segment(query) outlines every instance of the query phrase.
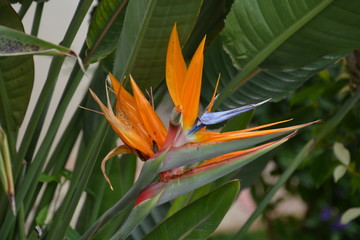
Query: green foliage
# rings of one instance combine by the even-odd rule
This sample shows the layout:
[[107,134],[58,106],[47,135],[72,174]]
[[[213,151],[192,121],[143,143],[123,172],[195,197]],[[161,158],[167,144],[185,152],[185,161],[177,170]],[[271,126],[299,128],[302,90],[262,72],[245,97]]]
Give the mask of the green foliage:
[[[307,209],[302,218],[277,217],[274,219],[271,215],[275,210],[285,199],[272,204],[264,212],[263,218],[266,222],[266,230],[276,238],[316,239],[320,236],[325,239],[355,239],[360,228],[360,224],[356,217],[348,224],[341,224],[340,219],[349,208],[355,208],[359,206],[359,200],[357,196],[360,190],[359,181],[359,160],[350,157],[359,153],[359,130],[352,125],[360,120],[356,110],[358,106],[358,100],[343,118],[337,128],[329,128],[325,136],[314,148],[312,154],[306,158],[291,178],[284,186],[289,193],[302,199],[307,204]],[[319,118],[324,119],[324,124],[331,123],[331,116],[341,108],[345,108],[347,101],[354,95],[347,84],[352,77],[345,73],[340,63],[314,77],[297,92],[291,95],[289,101],[294,104],[288,105],[287,103],[268,106],[261,112],[257,112],[255,119],[268,121],[293,114],[297,120],[306,120],[308,116],[304,112],[313,112]],[[300,136],[300,142],[292,142],[275,157],[275,168],[271,171],[272,175],[277,176],[285,171],[295,156],[294,150],[299,149],[305,141],[306,136]],[[265,178],[257,182],[257,187],[266,189],[270,187]],[[325,126],[319,126],[314,131],[317,137],[324,136],[320,133],[325,130]],[[338,166],[345,167],[341,179],[336,170]],[[265,195],[253,192],[255,199],[263,199]],[[275,117],[271,113],[275,111],[280,115]],[[335,182],[333,175],[338,177]],[[321,85],[321,94],[318,93]]]
[[[88,30],[88,34],[86,40],[89,51],[87,53],[87,58],[90,63],[98,61],[104,58],[114,51],[116,44],[119,39],[124,19],[126,6],[126,1],[114,0],[110,1],[100,1],[93,16]],[[97,49],[93,51],[92,49]]]
[[119,79],[131,74],[139,85],[144,89],[148,89],[151,87],[155,87],[163,80],[165,73],[165,60],[168,38],[175,22],[178,26],[181,43],[184,43],[190,34],[193,27],[196,21],[202,2],[201,0],[190,1],[170,0],[141,0],[137,1],[130,1],[126,11],[122,33],[116,47],[113,74]]
[[[31,93],[28,89],[32,89],[34,78],[34,64],[32,56],[22,56],[17,58],[5,57],[0,57],[0,87],[1,91],[0,106],[0,117],[0,122],[3,128],[7,128],[13,131],[18,129],[22,122],[28,105]],[[0,25],[21,31],[23,31],[23,27],[20,19],[7,1],[8,0],[0,0]],[[6,39],[2,32],[0,36],[1,39]]]
[[234,181],[226,184],[211,192],[183,208],[168,218],[147,235],[144,239],[148,240],[155,239],[206,239],[213,232],[220,223],[222,219],[236,197],[240,189],[239,181]]

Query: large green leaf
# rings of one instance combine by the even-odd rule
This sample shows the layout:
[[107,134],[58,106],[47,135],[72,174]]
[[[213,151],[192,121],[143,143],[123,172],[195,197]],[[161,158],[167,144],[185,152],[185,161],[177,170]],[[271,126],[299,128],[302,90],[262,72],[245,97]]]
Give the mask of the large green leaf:
[[181,43],[183,44],[191,32],[201,7],[202,0],[191,1],[173,0],[134,0],[129,2],[125,16],[125,19],[119,42],[115,53],[114,76],[120,79],[129,74],[133,76],[136,81],[143,89],[151,86],[156,87],[164,77],[165,73],[165,66],[166,52],[170,33],[174,23],[177,23]]
[[[16,57],[0,57],[0,124],[4,127],[14,130],[20,126],[23,120],[29,101],[34,79],[34,62],[32,56],[18,56]],[[11,7],[7,0],[0,0],[0,25],[8,26],[23,32],[23,28],[19,18],[15,11]]]
[[176,213],[159,225],[143,239],[149,240],[154,239],[206,239],[214,231],[221,221],[235,199],[239,191],[240,187],[239,181],[232,181],[220,187],[194,202],[184,208]]
[[[259,102],[270,98],[276,101],[288,96],[292,92],[301,86],[308,79],[329,65],[345,55],[343,52],[340,52],[325,56],[316,61],[298,69],[290,71],[280,71],[262,70],[245,83],[235,90],[227,99],[222,102],[221,109],[226,108],[226,109]],[[219,89],[220,94],[229,84],[239,79],[241,72],[233,66],[230,57],[223,51],[221,40],[217,38],[209,48],[205,55],[204,72],[204,82],[202,90],[203,103],[208,104],[209,99],[211,99],[217,78],[219,73],[221,74]]]
[[288,70],[302,67],[319,59],[323,56],[333,53],[348,51],[360,46],[360,10],[360,2],[351,0],[241,0],[237,0],[234,4],[225,22],[225,29],[222,35],[225,47],[236,67],[242,70],[241,74],[230,82],[223,91],[222,100],[239,86],[257,67],[280,70]]
[[4,26],[0,26],[0,56],[8,56],[31,55],[35,54],[39,55],[66,56],[70,56],[75,57],[76,55],[73,51],[60,45],[56,45],[46,41],[13,29]]
[[91,20],[88,32],[86,41],[89,49],[87,53],[90,63],[103,59],[113,51],[119,39],[124,19],[126,6],[126,1],[120,0],[102,0],[99,4]]
[[197,48],[202,39],[206,36],[206,45],[209,45],[216,36],[220,33],[224,26],[224,21],[231,8],[231,6],[234,0],[225,0],[221,1],[217,0],[207,0],[203,2],[200,12],[193,30],[183,49],[183,54],[185,59],[191,59]]

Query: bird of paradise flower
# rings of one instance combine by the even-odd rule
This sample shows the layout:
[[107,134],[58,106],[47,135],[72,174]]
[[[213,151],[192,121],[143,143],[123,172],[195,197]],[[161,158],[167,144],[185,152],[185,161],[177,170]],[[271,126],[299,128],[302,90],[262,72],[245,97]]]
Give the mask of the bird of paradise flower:
[[[147,200],[155,199],[152,206],[160,204],[202,186],[242,167],[255,159],[285,142],[295,134],[297,130],[316,122],[275,129],[263,129],[291,120],[286,120],[241,130],[221,133],[206,130],[206,126],[223,122],[237,115],[255,108],[269,100],[221,112],[212,112],[212,107],[216,98],[217,84],[212,98],[204,113],[198,115],[204,56],[205,37],[200,43],[188,67],[183,57],[175,24],[168,45],[166,60],[166,84],[175,107],[170,117],[168,130],[130,75],[132,95],[118,82],[112,74],[109,74],[113,92],[116,94],[115,113],[112,107],[107,92],[107,106],[103,104],[93,91],[90,92],[113,129],[120,138],[124,144],[115,148],[106,155],[101,166],[105,178],[112,188],[111,183],[105,172],[105,163],[112,157],[120,154],[133,153],[146,162],[138,179],[130,192],[117,204],[104,215],[113,215],[112,211],[118,211],[123,207],[122,202],[135,197],[135,209]],[[98,230],[100,225],[104,224],[104,219],[94,225],[94,229],[89,230],[89,234]],[[152,208],[147,208],[147,210],[133,213],[145,215]],[[157,181],[152,182],[156,174],[160,176]],[[121,229],[130,229],[127,225]],[[149,171],[155,171],[152,175]],[[157,166],[145,168],[152,165]]]
[[[273,138],[312,124],[310,123],[284,128],[268,130],[258,130],[285,122],[290,120],[282,121],[237,131],[221,133],[209,131],[205,131],[206,126],[223,122],[234,116],[254,108],[268,101],[268,100],[259,103],[221,112],[210,112],[215,99],[216,89],[207,109],[204,113],[198,116],[203,64],[204,59],[203,54],[205,38],[201,42],[194,55],[188,67],[187,67],[181,51],[177,30],[175,25],[172,31],[167,51],[166,66],[166,81],[170,95],[175,105],[175,110],[181,118],[180,125],[175,126],[170,120],[168,131],[158,115],[130,75],[130,79],[133,95],[128,92],[115,78],[112,74],[108,74],[116,97],[115,114],[108,98],[107,107],[102,103],[96,95],[90,90],[91,94],[100,107],[105,117],[124,144],[113,149],[103,160],[102,169],[105,177],[112,189],[111,183],[105,173],[105,164],[108,159],[119,154],[134,153],[141,159],[145,161],[168,148],[177,149],[182,147],[189,148],[196,146],[205,146],[214,143],[218,144],[230,141],[267,136]],[[213,168],[237,157],[257,151],[270,145],[269,143],[246,150],[232,151],[225,153],[221,152],[218,156],[210,159],[194,168],[185,170],[180,168],[165,170],[162,174],[161,181],[180,177],[186,173],[198,171],[206,166]],[[184,165],[191,163],[185,160]],[[172,156],[171,151],[167,159]]]

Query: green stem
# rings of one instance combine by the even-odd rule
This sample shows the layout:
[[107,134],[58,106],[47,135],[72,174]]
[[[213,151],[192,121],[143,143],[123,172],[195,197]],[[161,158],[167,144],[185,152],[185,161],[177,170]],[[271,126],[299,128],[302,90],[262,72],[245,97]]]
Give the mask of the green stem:
[[18,236],[20,240],[24,240],[26,239],[25,230],[25,218],[24,207],[22,204],[20,207],[18,218],[18,227],[17,225],[18,232]]
[[44,3],[45,2],[39,2],[41,3],[37,3],[35,12],[33,22],[31,31],[31,35],[36,36],[38,35],[39,28],[43,11]]
[[25,178],[26,183],[23,183],[25,187],[29,182],[34,183],[26,188],[23,188],[23,191],[27,192],[27,196],[30,200],[34,192],[26,189],[30,189],[28,188],[35,190],[36,183],[39,176],[41,172],[41,167],[45,162],[56,134],[68,105],[72,98],[74,93],[76,90],[83,76],[83,72],[79,71],[75,79],[72,81],[71,86],[68,92],[67,91],[63,100],[57,109],[53,119],[49,127],[49,129],[40,147],[34,158],[33,162],[30,166],[27,176],[28,180]]
[[34,0],[24,0],[22,3],[21,8],[19,10],[18,14],[20,18],[20,19],[24,19],[23,18],[27,12],[31,5],[33,1]]
[[116,203],[101,216],[89,229],[80,239],[81,240],[89,239],[95,236],[109,221],[113,220],[114,217],[118,215],[122,212],[126,212],[126,207],[131,206],[135,200],[138,195],[144,187],[148,186],[151,181],[160,173],[161,165],[164,157],[167,153],[167,150],[158,156],[152,159],[145,162],[141,170],[139,177],[135,183],[127,193]]
[[[80,131],[80,114],[82,110],[78,109],[70,121],[68,126],[61,138],[45,169],[45,174],[59,174],[63,169],[73,148]],[[47,184],[44,190],[44,194],[38,206],[37,213],[47,205],[50,205],[57,188],[58,184],[57,182],[53,182]],[[31,211],[31,206],[30,201],[25,208],[27,212]],[[39,184],[38,188],[44,184]],[[35,201],[35,198],[32,200]],[[37,214],[34,215],[37,216]]]
[[50,228],[51,228],[48,238],[54,240],[58,239],[62,239],[69,224],[75,209],[92,171],[94,164],[96,161],[98,153],[101,147],[106,134],[108,129],[107,121],[104,118],[99,125],[95,135],[91,141],[84,156],[79,154],[78,160],[80,158],[83,163],[74,171],[69,190],[68,191],[60,209],[56,214],[54,221]]
[[336,114],[336,115],[329,120],[322,129],[316,138],[311,140],[305,145],[292,163],[289,167],[281,176],[278,181],[271,189],[266,195],[264,199],[260,203],[254,212],[243,226],[239,231],[234,237],[234,239],[242,239],[252,224],[262,213],[275,194],[283,185],[289,178],[297,168],[303,161],[304,159],[308,157],[315,145],[319,144],[327,135],[331,131],[335,128],[351,109],[360,98],[360,89],[358,89],[354,95],[350,98]]
[[[55,115],[48,132],[27,173],[24,179],[24,181],[17,193],[16,200],[17,205],[21,204],[27,194],[32,195],[33,193],[29,193],[28,191],[30,187],[36,185],[39,176],[41,171],[41,166],[45,164],[46,157],[51,146],[51,143],[55,136],[57,129],[60,124],[68,104],[70,101],[78,85],[74,84],[74,88],[67,93],[67,101],[64,101]],[[53,91],[64,59],[59,57],[55,57],[52,62],[49,71],[48,77],[46,81],[28,125],[15,162],[15,178],[19,175],[21,168],[22,161],[29,147],[32,137],[40,119],[40,116],[44,109],[46,103]],[[71,44],[93,1],[94,0],[82,0],[79,4],[62,43],[64,47],[69,47]],[[5,238],[7,237],[15,219],[12,213],[8,210],[5,220],[6,223],[0,229],[0,236]]]
[[127,193],[126,195],[122,197],[119,201],[104,213],[88,230],[80,239],[81,240],[90,239],[96,235],[106,224],[123,210],[126,206],[131,205],[130,203],[134,202],[139,190],[134,188],[131,188]]
[[[42,91],[36,104],[36,108],[35,108],[31,117],[25,133],[20,145],[19,152],[15,160],[14,174],[16,179],[21,168],[22,162],[25,156],[31,142],[34,133],[40,119],[40,117],[50,96],[51,96],[64,60],[64,58],[60,57],[54,57],[50,66],[49,72],[44,86]],[[82,0],[79,4],[75,12],[74,16],[66,33],[62,42],[62,45],[69,48],[71,44],[92,3],[94,0]]]

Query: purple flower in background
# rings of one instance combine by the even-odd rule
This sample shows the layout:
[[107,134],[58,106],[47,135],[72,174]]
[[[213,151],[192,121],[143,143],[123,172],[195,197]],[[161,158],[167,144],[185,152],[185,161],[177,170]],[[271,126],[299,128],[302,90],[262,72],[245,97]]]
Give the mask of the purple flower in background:
[[350,223],[345,224],[341,224],[340,220],[341,218],[342,217],[338,217],[338,219],[337,217],[331,225],[331,229],[333,232],[337,232],[341,231],[345,229],[349,226]]
[[328,221],[332,216],[332,208],[329,206],[325,206],[327,207],[323,207],[321,210],[320,215],[320,220],[323,221]]

